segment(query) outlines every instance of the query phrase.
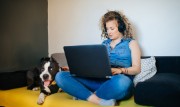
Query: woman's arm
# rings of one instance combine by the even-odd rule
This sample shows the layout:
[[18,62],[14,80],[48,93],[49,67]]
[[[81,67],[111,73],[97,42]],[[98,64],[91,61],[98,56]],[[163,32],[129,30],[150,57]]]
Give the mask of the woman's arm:
[[140,63],[141,59],[141,52],[137,42],[134,40],[132,40],[129,44],[130,49],[131,51],[132,65],[131,67],[127,68],[114,68],[110,69],[112,70],[112,73],[113,75],[121,73],[131,75],[135,75],[139,73],[140,73],[141,67],[141,61]]
[[138,43],[134,40],[132,40],[129,44],[129,46],[131,50],[132,65],[132,67],[127,68],[129,76],[130,75],[135,75],[139,73],[140,73],[141,67],[141,53]]

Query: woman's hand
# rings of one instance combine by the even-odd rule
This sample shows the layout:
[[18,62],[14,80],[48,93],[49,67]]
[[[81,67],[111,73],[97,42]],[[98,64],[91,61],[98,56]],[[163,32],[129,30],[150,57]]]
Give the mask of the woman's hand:
[[64,71],[69,71],[69,67],[68,66],[64,66],[60,68]]
[[111,71],[113,75],[120,74],[122,73],[122,70],[119,68],[111,68]]

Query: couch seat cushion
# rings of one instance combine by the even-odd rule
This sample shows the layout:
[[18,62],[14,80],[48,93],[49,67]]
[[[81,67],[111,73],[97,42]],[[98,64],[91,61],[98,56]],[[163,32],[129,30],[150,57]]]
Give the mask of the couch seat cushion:
[[[45,103],[42,105],[38,105],[37,103],[37,99],[39,95],[39,91],[33,91],[25,89],[28,87],[23,87],[21,88],[17,88],[9,90],[0,90],[0,107],[2,106],[5,107],[101,107],[103,106],[96,105],[92,103],[86,101],[78,100],[72,100],[72,96],[71,96],[64,92],[58,93],[53,94],[47,97],[46,96]],[[139,105],[134,102],[134,97],[131,97],[131,98],[127,100],[121,101],[119,107],[146,107],[144,106]]]
[[180,105],[180,75],[176,74],[168,73],[158,73],[153,77],[143,82],[138,83],[135,89],[135,102],[138,104],[154,106],[160,106],[167,107],[175,105]]

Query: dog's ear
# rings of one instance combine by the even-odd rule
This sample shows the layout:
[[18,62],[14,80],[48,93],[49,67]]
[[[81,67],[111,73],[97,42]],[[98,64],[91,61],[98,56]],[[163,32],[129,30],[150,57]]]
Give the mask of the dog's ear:
[[40,63],[47,62],[45,61],[50,61],[50,57],[42,57],[40,61]]

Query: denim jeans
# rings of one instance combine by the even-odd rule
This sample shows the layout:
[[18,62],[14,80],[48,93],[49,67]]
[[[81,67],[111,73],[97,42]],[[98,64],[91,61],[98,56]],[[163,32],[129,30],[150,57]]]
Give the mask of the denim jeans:
[[71,76],[70,72],[61,71],[56,74],[55,80],[58,86],[64,91],[71,95],[83,100],[87,100],[91,94],[92,95],[94,93],[100,98],[108,100],[110,99],[121,100],[125,98],[130,97],[132,94],[133,87],[133,83],[131,79],[127,76],[123,74],[120,74],[112,76],[112,78],[108,79],[100,79],[84,78]]

